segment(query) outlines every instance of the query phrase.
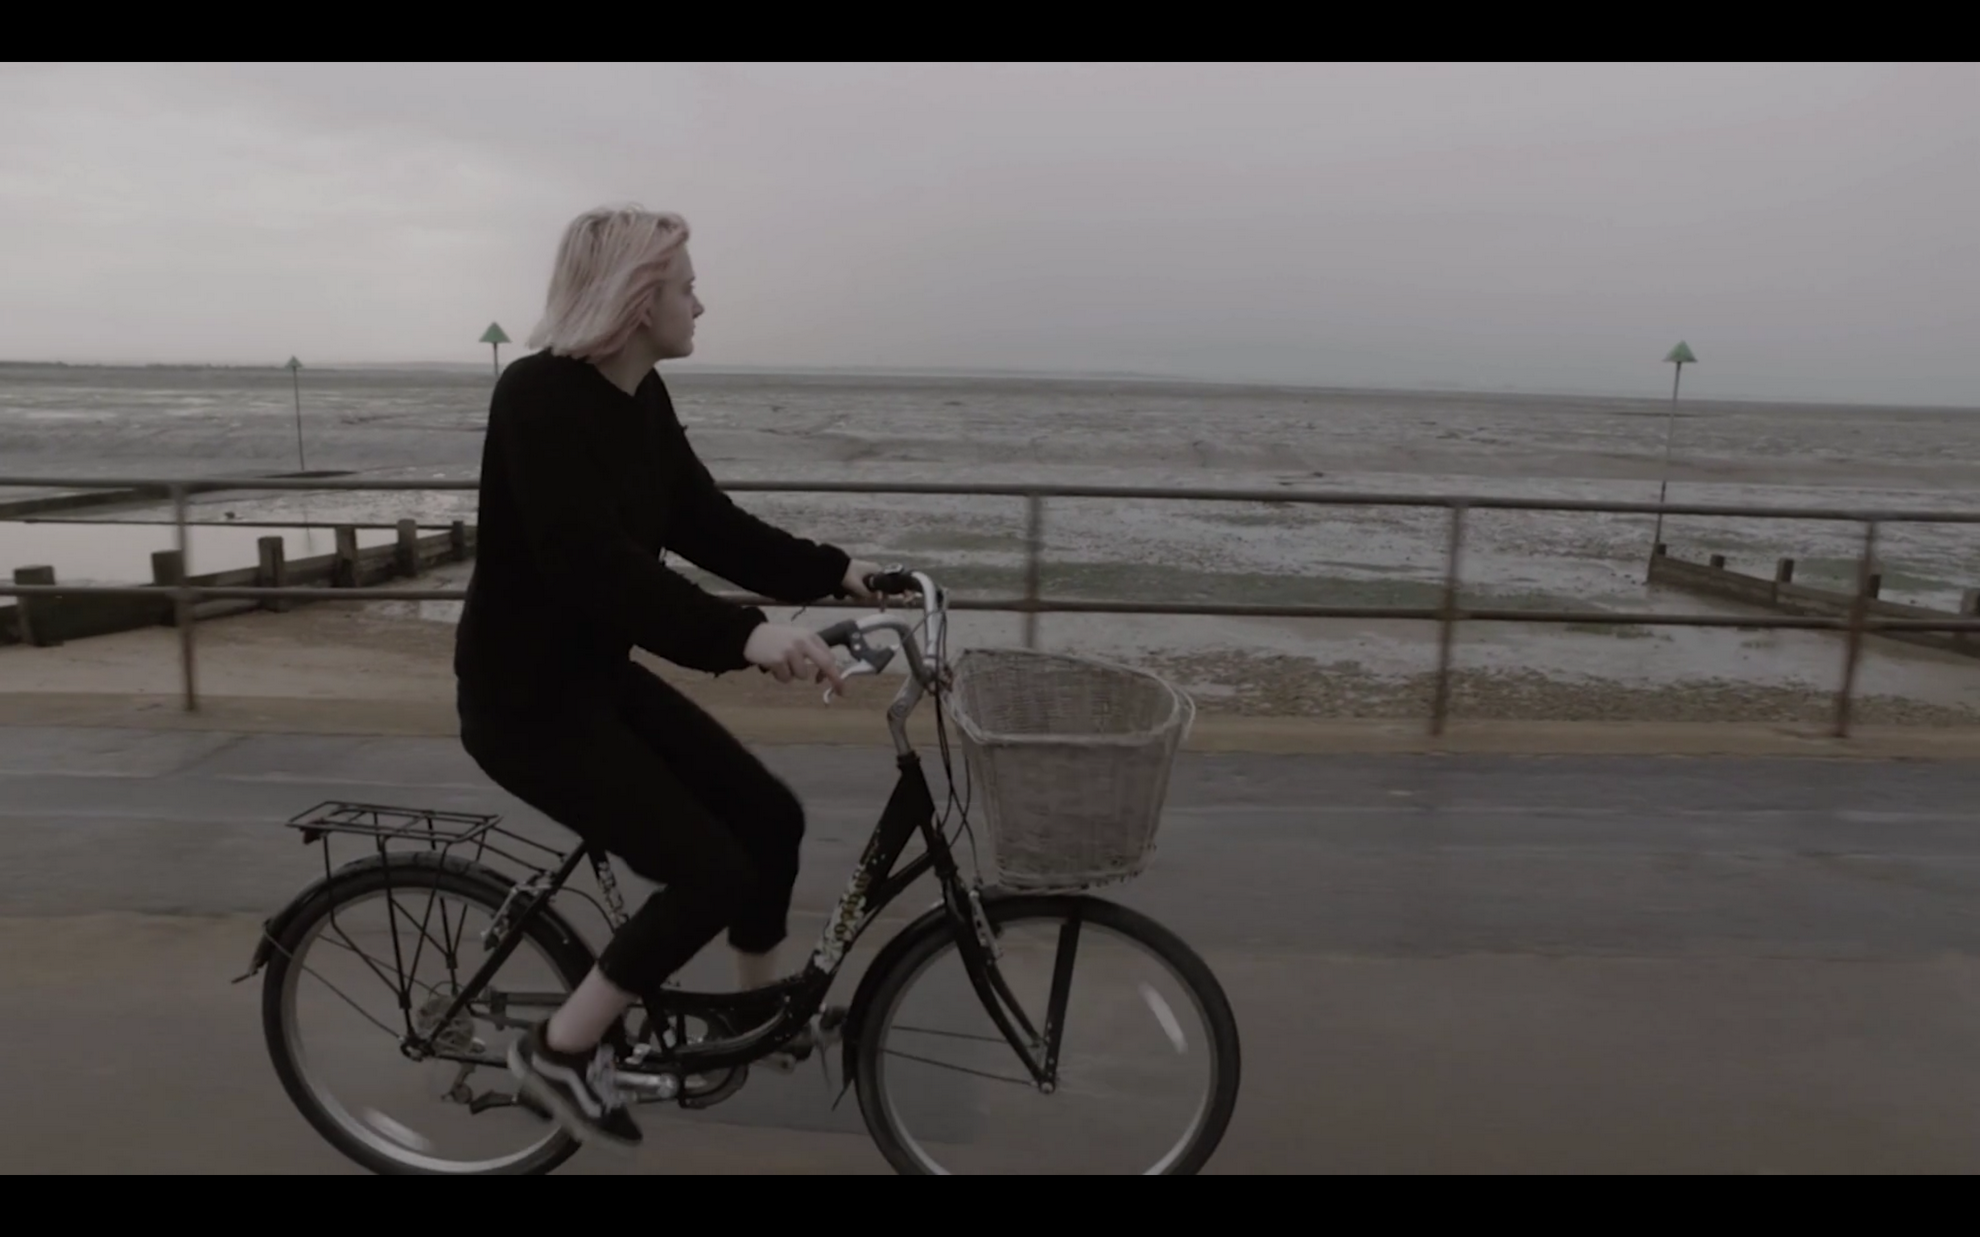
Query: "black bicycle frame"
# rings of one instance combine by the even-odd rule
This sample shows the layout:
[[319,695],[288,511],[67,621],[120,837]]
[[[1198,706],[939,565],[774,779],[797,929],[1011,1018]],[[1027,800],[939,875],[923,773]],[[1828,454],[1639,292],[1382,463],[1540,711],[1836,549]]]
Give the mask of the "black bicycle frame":
[[[1041,1040],[993,963],[988,922],[935,819],[935,800],[917,752],[898,755],[899,779],[818,944],[801,972],[766,988],[721,994],[668,990],[644,1001],[650,1019],[699,1010],[723,1013],[763,1010],[772,1000],[780,1004],[775,1019],[746,1036],[705,1042],[679,1050],[668,1064],[684,1072],[715,1072],[752,1064],[796,1037],[817,1013],[848,952],[881,911],[930,870],[936,874],[971,984],[999,1029],[1039,1084],[1049,1087],[1056,1082],[1057,1042],[1063,1023],[1065,976],[1055,979],[1043,1055],[1033,1049]],[[542,876],[516,886],[510,898],[524,901],[520,911],[510,917],[499,944],[433,1025],[443,1028],[480,992],[523,939],[523,928],[593,852],[587,844],[572,852],[546,882]],[[893,870],[915,833],[922,837],[926,851],[898,871]],[[429,1038],[407,1046],[431,1056]],[[1069,945],[1062,934],[1061,953]]]

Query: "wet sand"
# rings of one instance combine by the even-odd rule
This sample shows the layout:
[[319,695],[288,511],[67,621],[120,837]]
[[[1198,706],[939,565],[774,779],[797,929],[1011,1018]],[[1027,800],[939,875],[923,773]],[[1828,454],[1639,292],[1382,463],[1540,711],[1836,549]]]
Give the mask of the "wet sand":
[[[1832,722],[1842,643],[1815,633],[1587,633],[1497,625],[1461,633],[1450,690],[1454,725],[1527,724],[1793,728],[1799,734],[1819,734]],[[1425,732],[1434,690],[1437,630],[1429,623],[1330,623],[1340,655],[1323,659],[1262,637],[1224,649],[1163,649],[1161,625],[1175,620],[1044,616],[1041,644],[1121,659],[1166,675],[1191,692],[1211,732],[1234,722],[1303,726],[1369,724],[1394,737]],[[201,698],[254,703],[353,703],[414,709],[443,727],[451,719],[453,622],[418,618],[417,604],[333,602],[282,614],[247,614],[201,622],[196,633],[196,670]],[[45,649],[0,646],[0,699],[13,698],[12,714],[30,713],[30,701],[146,700],[170,710],[182,694],[178,632],[156,626]],[[1970,683],[1980,669],[1969,659],[1873,640],[1866,648],[1852,722],[1871,728],[1973,728],[1980,720]],[[636,653],[637,659],[718,713],[798,717],[771,726],[823,726],[860,742],[883,739],[881,716],[899,680],[854,679],[851,699],[824,708],[818,686],[781,685],[753,670],[715,678]],[[1724,674],[1682,675],[1683,661],[1656,646],[1677,636],[1734,646]],[[955,643],[1019,643],[1022,618],[956,615]],[[844,612],[816,609],[799,620],[823,623]]]

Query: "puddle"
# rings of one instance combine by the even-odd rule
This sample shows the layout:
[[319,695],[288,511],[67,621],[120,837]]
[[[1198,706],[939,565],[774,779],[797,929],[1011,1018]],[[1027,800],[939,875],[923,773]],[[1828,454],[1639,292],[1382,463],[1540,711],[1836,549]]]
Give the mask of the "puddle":
[[[175,530],[171,524],[107,524],[99,522],[0,522],[0,569],[10,581],[16,567],[53,566],[58,583],[93,584],[147,584],[153,581],[151,554],[176,547]],[[249,528],[210,524],[188,525],[188,570],[196,575],[255,566],[259,562],[258,539],[281,535],[288,560],[328,555],[335,550],[335,532],[328,527]],[[358,530],[359,548],[395,544],[396,532],[391,529]]]

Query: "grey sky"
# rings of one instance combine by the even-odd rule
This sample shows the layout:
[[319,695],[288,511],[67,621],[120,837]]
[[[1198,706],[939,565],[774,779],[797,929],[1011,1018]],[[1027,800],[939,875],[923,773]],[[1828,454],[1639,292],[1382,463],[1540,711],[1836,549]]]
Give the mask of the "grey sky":
[[558,232],[572,213],[600,202],[634,200],[687,214],[706,303],[698,363],[1115,371],[1292,383],[1660,392],[1669,388],[1662,354],[1683,336],[1702,358],[1685,385],[1700,396],[1980,404],[1980,71],[1971,66],[1108,66],[5,66],[0,73],[0,358],[84,361],[476,361],[491,318],[520,341],[534,320]]

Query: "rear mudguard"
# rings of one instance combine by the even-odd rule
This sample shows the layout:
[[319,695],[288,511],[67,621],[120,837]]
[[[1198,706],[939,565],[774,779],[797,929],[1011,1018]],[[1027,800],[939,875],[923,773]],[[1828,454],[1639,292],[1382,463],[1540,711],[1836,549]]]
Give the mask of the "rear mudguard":
[[[235,984],[251,978],[264,968],[272,956],[276,944],[291,925],[315,899],[334,896],[335,886],[357,875],[384,867],[442,869],[481,884],[498,903],[516,886],[515,880],[502,872],[449,854],[426,851],[412,851],[387,854],[371,854],[347,863],[313,881],[264,924],[247,972],[234,980]],[[539,906],[534,917],[564,939],[564,945],[590,959],[593,953],[582,937],[552,904]]]

